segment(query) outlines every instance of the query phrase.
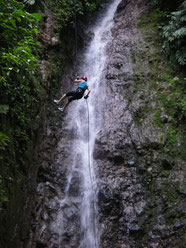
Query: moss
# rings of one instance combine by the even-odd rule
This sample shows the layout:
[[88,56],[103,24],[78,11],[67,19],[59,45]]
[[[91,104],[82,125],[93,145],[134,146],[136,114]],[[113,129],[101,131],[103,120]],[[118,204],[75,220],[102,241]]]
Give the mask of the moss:
[[155,112],[154,117],[154,121],[158,127],[162,128],[163,126],[162,120],[161,117],[161,113],[162,113],[161,109],[157,109]]
[[[164,19],[164,13],[156,9],[144,13],[138,26],[144,34],[145,39],[145,43],[141,42],[138,51],[139,52],[132,51],[132,60],[134,64],[134,69],[135,73],[134,80],[135,85],[133,91],[136,96],[143,87],[146,87],[146,91],[152,96],[150,100],[156,102],[156,108],[154,112],[154,126],[160,128],[166,135],[166,147],[164,147],[164,152],[175,154],[178,152],[180,156],[185,157],[184,147],[186,147],[184,122],[186,117],[186,103],[184,95],[185,89],[185,81],[186,75],[184,71],[180,71],[179,68],[172,65],[168,62],[167,58],[162,49],[163,40],[158,33],[158,24],[162,17]],[[147,109],[144,108],[144,113],[135,112],[134,118],[138,125],[140,125],[146,117],[145,112]],[[141,77],[141,71],[148,69],[144,67],[144,63],[142,63],[144,56],[148,59],[148,63],[145,67],[149,66],[150,71],[149,75],[144,78]],[[149,85],[145,85],[147,81]],[[148,111],[151,111],[150,107]]]
[[145,120],[143,119],[146,119],[151,110],[148,105],[149,104],[143,104],[145,105],[141,107],[135,112],[134,113],[134,120],[136,124],[141,125],[143,124],[141,123]]
[[152,28],[157,28],[159,21],[164,18],[166,14],[165,12],[158,9],[152,9],[151,11],[145,12],[141,18],[139,25],[138,23],[138,28],[141,29],[145,29],[149,28],[154,29]]
[[170,170],[163,170],[162,172],[161,170],[160,177],[167,177],[165,178],[169,177],[170,173],[171,173]]
[[171,129],[167,130],[166,136],[167,138],[167,145],[171,146],[172,145],[177,143],[177,130],[175,129]]
[[153,179],[151,174],[147,174],[147,173],[143,175],[142,178],[142,183],[145,188],[149,190],[152,186],[153,182]]
[[165,180],[165,182],[163,182],[162,189],[162,195],[164,199],[166,201],[166,205],[168,203],[173,203],[177,202],[177,201],[179,197],[179,196],[176,190],[174,185],[171,181]]
[[[151,158],[148,163],[145,159],[145,154],[139,163],[138,170],[141,178],[141,182],[143,186],[145,198],[148,203],[145,212],[146,219],[143,225],[143,236],[140,241],[143,240],[145,245],[148,238],[149,229],[154,233],[153,227],[157,224],[157,217],[161,216],[165,219],[166,225],[166,230],[174,229],[175,234],[175,246],[180,247],[186,237],[183,234],[184,229],[181,223],[182,220],[185,221],[185,216],[183,212],[184,206],[184,201],[185,187],[184,182],[174,182],[175,177],[181,177],[184,172],[184,167],[182,167],[185,157],[185,139],[184,134],[185,130],[184,125],[185,116],[184,111],[185,105],[184,100],[184,94],[185,72],[181,71],[169,63],[166,56],[163,51],[162,46],[162,38],[157,34],[158,28],[158,19],[161,18],[161,13],[156,13],[156,9],[148,13],[144,13],[139,26],[140,31],[145,40],[139,43],[136,51],[132,51],[132,57],[134,72],[134,98],[140,98],[140,92],[145,89],[145,94],[151,106],[145,106],[145,101],[140,101],[140,108],[134,114],[134,120],[139,126],[147,118],[146,111],[153,116],[153,128],[159,131],[159,141],[161,144],[156,151],[153,147],[148,148],[148,154]],[[183,235],[183,241],[180,242],[180,235]],[[151,168],[148,172],[148,165],[151,164]],[[163,234],[160,229],[160,237]]]

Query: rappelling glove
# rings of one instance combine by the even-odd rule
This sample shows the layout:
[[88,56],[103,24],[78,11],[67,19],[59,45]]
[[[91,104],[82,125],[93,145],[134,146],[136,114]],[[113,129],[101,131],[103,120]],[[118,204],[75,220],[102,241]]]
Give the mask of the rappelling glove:
[[88,95],[84,96],[84,99],[87,99],[88,97]]

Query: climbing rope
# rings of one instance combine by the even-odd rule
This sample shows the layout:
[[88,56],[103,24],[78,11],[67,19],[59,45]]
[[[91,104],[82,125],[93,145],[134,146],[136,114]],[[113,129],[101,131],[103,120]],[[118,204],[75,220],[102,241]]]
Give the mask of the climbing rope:
[[89,112],[88,99],[86,99],[87,108],[88,118],[88,162],[89,172],[91,184],[92,190],[93,195],[94,193],[93,202],[93,221],[94,225],[93,226],[94,238],[95,244],[95,248],[98,248],[96,240],[96,230],[95,215],[96,217],[95,211],[96,213],[95,208],[95,200],[94,202],[96,194],[93,187],[93,182],[92,178],[91,169],[90,164],[91,166],[90,157],[90,144],[89,140],[90,142],[89,131],[90,122],[89,117]]
[[89,130],[90,123],[89,118],[89,111],[88,100],[86,99],[87,108],[88,118],[88,164],[90,177],[92,190],[93,192],[93,182],[91,173],[90,162],[90,141],[89,143],[90,140],[89,135],[90,131]]

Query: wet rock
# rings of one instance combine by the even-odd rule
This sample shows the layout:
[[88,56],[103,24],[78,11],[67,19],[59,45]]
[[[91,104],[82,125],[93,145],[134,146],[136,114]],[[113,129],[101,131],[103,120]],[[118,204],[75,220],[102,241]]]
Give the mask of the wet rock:
[[174,163],[172,158],[164,155],[161,159],[161,165],[163,168],[163,169],[167,170],[171,170],[173,166],[173,162]]
[[[161,247],[170,246],[170,243],[174,240],[173,236],[178,234],[172,232],[173,225],[176,230],[176,224],[169,225],[165,220],[164,212],[168,206],[174,209],[174,203],[178,201],[179,195],[175,192],[185,187],[183,181],[180,177],[180,184],[176,183],[172,186],[171,178],[174,174],[176,181],[176,175],[173,168],[175,168],[175,159],[171,159],[170,156],[161,156],[162,150],[166,143],[166,139],[165,135],[160,128],[154,126],[154,112],[159,104],[154,99],[155,92],[151,89],[149,89],[148,82],[152,74],[149,65],[153,63],[153,32],[140,33],[137,27],[140,15],[148,7],[145,1],[121,1],[118,7],[115,17],[115,25],[112,30],[113,39],[107,47],[108,57],[105,73],[106,82],[109,98],[104,101],[107,109],[102,116],[102,121],[105,128],[98,136],[95,146],[94,157],[97,161],[100,179],[106,183],[99,187],[98,199],[98,203],[100,214],[100,220],[103,225],[101,237],[101,247]],[[119,198],[118,207],[120,211],[115,213],[114,209]],[[147,56],[147,49],[151,49],[151,56]],[[116,227],[117,224],[117,234],[113,231]],[[170,122],[165,118],[164,123]],[[113,193],[117,191],[117,198]],[[117,245],[121,237],[120,246]],[[148,107],[152,109],[148,113]],[[183,171],[177,173],[181,175]],[[178,226],[182,224],[178,221]]]
[[80,195],[81,191],[82,177],[80,173],[76,172],[77,173],[73,173],[69,187],[68,195],[72,197],[76,197]]
[[129,0],[125,0],[127,1],[121,1],[117,8],[116,13],[117,14],[122,12],[120,11],[122,11],[126,8],[127,4],[131,1]]
[[47,243],[41,242],[42,241],[38,241],[37,243],[36,241],[36,247],[39,248],[47,248]]
[[[171,156],[163,155],[166,142],[166,138],[162,130],[154,125],[154,112],[159,105],[153,97],[156,92],[152,92],[148,83],[152,74],[149,64],[153,65],[153,38],[154,30],[144,32],[137,29],[141,13],[148,8],[146,0],[132,1],[125,1],[120,2],[115,15],[115,23],[112,29],[112,38],[106,49],[108,55],[105,65],[103,79],[106,84],[100,86],[102,92],[107,92],[103,102],[97,102],[103,105],[103,110],[97,114],[97,119],[101,118],[101,126],[95,140],[93,155],[98,180],[97,198],[100,235],[100,248],[114,248],[147,247],[157,248],[170,247],[178,247],[184,239],[185,217],[185,201],[186,187],[183,170],[185,165]],[[73,143],[78,141],[77,127],[71,126],[71,119],[49,126],[41,148],[42,157],[37,179],[38,185],[36,194],[38,198],[33,215],[31,244],[36,243],[36,247],[58,247],[59,239],[65,248],[71,248],[80,247],[80,241],[83,234],[80,231],[80,207],[82,199],[82,187],[83,181],[81,171],[83,161],[81,155],[75,150],[75,154],[71,154]],[[43,73],[43,81],[48,81],[47,64],[44,60],[41,65]],[[86,46],[93,36],[91,32],[81,44]],[[167,124],[169,122],[166,116],[162,116],[162,121]],[[52,40],[45,37],[48,46]],[[65,80],[72,76],[71,70]],[[151,48],[151,54],[147,55],[147,50]],[[70,174],[72,163],[74,172]],[[26,248],[36,248],[33,244]],[[58,40],[53,40],[55,46]],[[76,155],[76,162],[72,161]],[[81,116],[85,117],[83,110]],[[54,38],[53,33],[50,37]]]
[[119,193],[120,192],[116,189],[113,191],[110,189],[108,185],[100,185],[101,188],[98,193],[98,200],[99,204],[101,207],[100,209],[103,211],[102,214],[106,215],[106,216],[111,214],[118,215],[119,215],[121,206],[121,199]]

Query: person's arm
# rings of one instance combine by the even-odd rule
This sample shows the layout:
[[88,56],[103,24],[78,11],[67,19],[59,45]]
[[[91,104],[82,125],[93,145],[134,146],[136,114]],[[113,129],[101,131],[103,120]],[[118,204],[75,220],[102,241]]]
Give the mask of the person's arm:
[[79,79],[75,79],[75,82],[78,83],[83,82],[85,80]]
[[84,95],[84,98],[87,99],[91,91],[89,85],[87,89],[88,91],[88,92],[85,97]]
[[91,91],[89,85],[87,89],[88,91],[87,95],[89,95]]

